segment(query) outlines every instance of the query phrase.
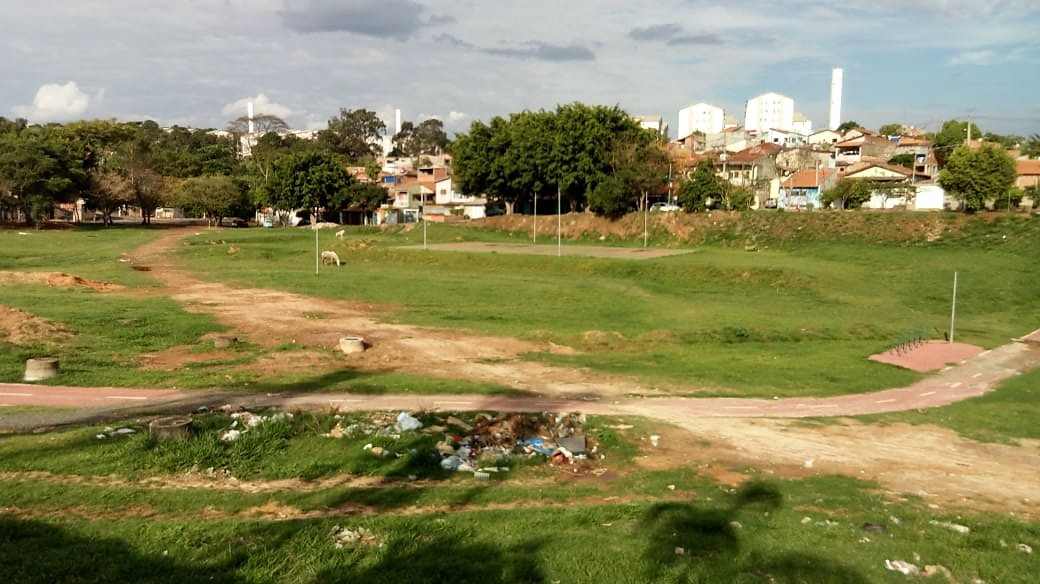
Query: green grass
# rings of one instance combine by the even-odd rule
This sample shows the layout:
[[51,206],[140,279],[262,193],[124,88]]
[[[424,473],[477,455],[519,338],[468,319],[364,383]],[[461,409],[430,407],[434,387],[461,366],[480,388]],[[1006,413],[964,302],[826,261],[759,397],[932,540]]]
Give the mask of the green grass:
[[[1028,252],[1040,239],[1039,222],[1027,217],[987,217],[976,220],[951,215],[883,214],[773,214],[740,217],[694,218],[698,242],[708,243],[683,255],[644,261],[405,250],[399,246],[422,243],[421,229],[351,227],[344,242],[320,230],[321,248],[337,249],[347,265],[313,274],[313,232],[303,229],[210,230],[186,239],[182,262],[207,278],[244,286],[277,288],[320,297],[360,300],[378,306],[385,321],[553,342],[578,348],[579,355],[529,354],[522,358],[635,377],[648,387],[682,386],[696,395],[821,396],[869,391],[912,383],[924,375],[868,361],[865,357],[888,348],[912,329],[940,339],[946,330],[953,271],[959,272],[958,340],[994,347],[1039,325],[1040,306],[1021,300],[1032,296],[1040,271]],[[221,328],[211,318],[186,312],[162,299],[6,286],[2,302],[62,322],[81,333],[62,359],[68,370],[57,382],[74,384],[210,386],[299,390],[339,389],[371,393],[471,391],[506,394],[512,389],[488,384],[458,384],[397,373],[362,373],[350,370],[258,376],[246,365],[263,354],[258,346],[245,347],[231,360],[194,363],[175,373],[141,371],[135,367],[140,353],[181,344],[198,344],[198,336]],[[148,288],[152,279],[116,261],[119,255],[157,235],[152,229],[93,229],[33,232],[28,237],[1,230],[0,269],[50,269]],[[527,240],[524,233],[429,224],[430,242]],[[6,346],[0,353],[0,380],[18,380],[24,359],[50,348]],[[690,245],[656,228],[655,242],[672,247]],[[753,236],[762,251],[747,254],[740,243]],[[591,236],[571,241],[584,244],[620,243]],[[938,225],[943,237],[927,244],[924,234]],[[124,303],[136,312],[128,318],[119,315]],[[230,244],[241,250],[227,255]]]
[[932,424],[950,428],[967,437],[978,441],[1013,443],[1021,439],[1040,440],[1040,383],[1040,368],[1011,378],[992,391],[984,395],[939,408],[857,417],[861,421],[872,423],[891,423]]
[[156,229],[122,226],[107,229],[88,225],[67,230],[20,231],[29,235],[18,235],[19,231],[0,229],[0,271],[59,271],[74,274],[88,279],[132,286],[146,286],[155,282],[146,273],[132,270],[129,263],[118,261],[123,253],[129,254],[161,233]]
[[[1031,224],[1018,225],[1014,247],[1006,249],[980,235],[926,245],[897,245],[883,241],[810,243],[753,253],[726,247],[701,247],[689,254],[639,262],[577,257],[553,258],[504,254],[425,252],[397,248],[422,240],[418,231],[385,233],[369,228],[354,228],[343,243],[323,230],[320,246],[337,250],[347,265],[313,275],[313,232],[302,230],[257,230],[228,232],[224,239],[242,250],[230,257],[201,237],[183,251],[185,262],[212,278],[244,285],[280,288],[314,296],[354,299],[392,308],[389,321],[553,341],[585,351],[579,356],[528,355],[531,359],[565,363],[642,378],[651,384],[682,384],[716,393],[752,395],[829,395],[872,390],[911,383],[922,375],[866,361],[866,356],[892,346],[905,332],[919,328],[940,339],[947,327],[953,271],[959,272],[958,339],[991,347],[1023,333],[1040,320],[1040,309],[1024,302],[1040,277],[1040,268],[1018,249],[1022,239],[1040,240]],[[481,239],[502,240],[502,233],[431,224],[428,234],[432,242]],[[1004,229],[999,222],[983,225],[991,234]]]
[[[380,582],[601,582],[623,577],[625,582],[905,582],[905,576],[884,570],[886,558],[946,566],[959,581],[1028,582],[1035,574],[1035,559],[1012,548],[1019,542],[1038,542],[1040,527],[1002,517],[952,516],[928,510],[912,503],[892,503],[875,494],[871,484],[832,476],[815,479],[754,483],[735,493],[707,483],[679,484],[689,494],[682,498],[638,498],[622,504],[551,504],[529,498],[520,509],[468,509],[452,512],[396,513],[415,504],[415,497],[403,497],[381,514],[273,521],[226,515],[278,498],[268,495],[197,490],[133,495],[107,502],[96,492],[94,504],[73,503],[42,508],[40,518],[0,514],[0,567],[9,582],[65,581]],[[382,545],[334,547],[330,531],[334,526],[369,529]],[[4,484],[19,510],[34,504],[33,483]],[[200,516],[166,515],[167,509],[156,497],[179,499],[184,510],[195,509]],[[970,535],[959,535],[927,523],[934,518],[971,525]],[[868,533],[859,528],[865,522],[888,524],[886,533]],[[467,496],[444,498],[465,504]]]
[[[749,481],[738,489],[715,483],[692,467],[650,471],[634,470],[632,460],[645,454],[637,439],[656,427],[644,419],[624,419],[633,429],[617,430],[618,418],[590,417],[584,426],[618,474],[574,479],[568,469],[551,470],[540,459],[511,461],[504,480],[476,481],[466,473],[445,473],[425,454],[441,436],[418,433],[333,439],[320,436],[338,422],[345,427],[372,415],[297,414],[292,420],[263,423],[229,444],[215,437],[230,424],[227,414],[197,415],[195,436],[185,441],[156,444],[140,434],[97,439],[102,426],[0,437],[0,570],[11,583],[46,581],[401,582],[571,581],[600,582],[623,575],[625,582],[902,582],[906,578],[883,569],[886,558],[948,567],[959,581],[1026,582],[1035,574],[1035,559],[1014,549],[1018,543],[1040,544],[1040,524],[1018,521],[1005,515],[930,509],[915,497],[882,497],[876,484],[836,476],[764,481],[754,468],[741,469]],[[334,547],[330,533],[334,526],[369,529],[382,545]],[[239,489],[226,476],[252,481],[302,479],[301,487],[286,485],[270,493]],[[362,487],[319,482],[324,477],[371,476],[380,480]],[[971,533],[963,536],[929,523],[932,519],[969,525]],[[196,477],[195,486],[163,487],[147,479],[182,479]],[[362,448],[367,441],[402,456],[376,457]],[[863,523],[886,524],[884,533],[864,532]]]

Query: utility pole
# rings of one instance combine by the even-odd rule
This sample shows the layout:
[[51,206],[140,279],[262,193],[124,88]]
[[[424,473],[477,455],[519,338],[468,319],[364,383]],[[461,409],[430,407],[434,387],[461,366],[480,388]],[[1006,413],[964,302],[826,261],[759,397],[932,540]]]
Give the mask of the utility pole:
[[557,199],[558,205],[557,213],[558,219],[558,257],[562,256],[562,197],[561,190],[558,186],[558,195]]
[[954,339],[955,317],[956,304],[957,282],[957,272],[955,272],[954,277],[952,301],[951,314],[951,319],[949,339],[949,343],[953,345]]

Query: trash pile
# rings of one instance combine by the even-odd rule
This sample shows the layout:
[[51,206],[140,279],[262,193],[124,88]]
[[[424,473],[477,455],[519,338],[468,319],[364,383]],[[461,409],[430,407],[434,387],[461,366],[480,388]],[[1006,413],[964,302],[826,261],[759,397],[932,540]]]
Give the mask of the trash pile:
[[266,416],[254,414],[247,411],[231,413],[232,422],[229,429],[220,434],[219,439],[223,441],[230,442],[237,440],[242,434],[262,423],[292,420],[294,416],[288,412],[281,412]]
[[[598,444],[583,433],[584,415],[579,413],[561,414],[550,413],[534,414],[506,413],[495,416],[480,412],[467,421],[453,415],[437,416],[426,424],[404,411],[396,415],[384,411],[371,416],[367,423],[351,423],[345,427],[340,420],[325,436],[334,438],[384,437],[397,441],[404,432],[415,432],[442,437],[434,446],[442,468],[449,471],[472,472],[477,480],[489,480],[492,474],[510,470],[505,464],[513,456],[544,456],[555,466],[569,466],[576,473],[596,466],[593,461],[604,458],[598,451]],[[386,448],[368,443],[362,448],[376,456],[403,456]]]
[[343,528],[336,524],[331,530],[329,535],[333,541],[334,548],[340,549],[348,545],[357,544],[382,547],[383,544],[380,538],[364,527],[359,527],[356,529]]

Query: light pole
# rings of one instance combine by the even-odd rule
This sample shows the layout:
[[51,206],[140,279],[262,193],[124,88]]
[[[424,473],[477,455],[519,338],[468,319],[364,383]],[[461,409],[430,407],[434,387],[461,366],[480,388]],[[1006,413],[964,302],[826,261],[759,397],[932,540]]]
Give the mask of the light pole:
[[562,199],[561,190],[558,186],[557,208],[558,222],[558,257],[562,256]]
[[423,227],[423,249],[426,250],[427,248],[427,229],[425,217],[425,193],[423,190],[421,185],[419,185],[421,200],[420,211],[420,215]]

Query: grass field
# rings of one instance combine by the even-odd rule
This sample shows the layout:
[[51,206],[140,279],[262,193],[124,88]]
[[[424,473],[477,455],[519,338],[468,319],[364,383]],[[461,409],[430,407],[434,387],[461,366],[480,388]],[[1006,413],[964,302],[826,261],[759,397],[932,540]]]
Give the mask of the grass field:
[[[732,218],[708,242],[683,255],[638,262],[596,258],[438,252],[399,249],[422,242],[422,230],[351,228],[342,242],[329,231],[319,231],[322,249],[337,249],[347,266],[313,275],[313,231],[297,229],[202,231],[182,252],[182,262],[205,277],[245,286],[278,288],[320,297],[354,299],[394,307],[388,319],[396,322],[552,341],[582,350],[580,355],[528,354],[526,358],[633,376],[653,385],[681,384],[701,394],[765,396],[835,395],[905,385],[921,375],[866,360],[867,355],[884,350],[913,328],[940,339],[949,325],[949,304],[953,271],[959,272],[957,340],[993,347],[1038,326],[1040,307],[1028,301],[1040,279],[1040,268],[1025,251],[1040,241],[1036,220],[1018,217],[964,223],[959,217],[941,217],[938,224],[955,223],[959,227],[934,243],[905,238],[907,215],[858,214],[858,225],[842,215],[771,214],[747,220],[773,222],[734,231]],[[134,368],[138,354],[187,343],[221,327],[207,316],[187,313],[162,298],[5,286],[3,303],[62,322],[82,334],[61,356],[69,365],[66,383],[201,386],[219,384],[237,388],[260,381],[239,365],[259,357],[254,347],[240,347],[236,359],[197,365],[170,376]],[[57,270],[146,289],[155,285],[145,272],[135,272],[115,260],[158,233],[136,228],[33,232],[28,237],[1,230],[0,270]],[[430,224],[429,241],[518,241],[526,233]],[[8,346],[0,360],[0,379],[16,380],[23,360],[45,348]],[[367,375],[363,382],[337,384],[336,388],[383,392],[379,380]],[[737,245],[755,231],[759,251],[750,254]],[[214,234],[241,250],[232,256],[211,243]],[[665,247],[684,243],[656,230],[654,243]],[[304,388],[309,382],[288,376],[275,381]],[[618,243],[588,237],[571,241],[587,244]],[[854,233],[855,224],[867,241],[836,237]],[[428,388],[416,380],[387,386]]]
[[[787,470],[728,463],[709,455],[690,463],[662,463],[648,435],[679,431],[648,419],[589,417],[583,431],[599,441],[602,475],[552,467],[541,457],[494,461],[502,469],[487,481],[442,469],[435,450],[444,433],[376,434],[333,439],[323,436],[338,424],[362,423],[375,413],[337,414],[328,410],[259,425],[230,442],[218,438],[232,421],[220,411],[195,415],[196,434],[182,442],[156,443],[147,436],[147,417],[114,424],[136,430],[125,436],[101,425],[0,436],[0,572],[7,582],[600,582],[945,582],[944,569],[957,582],[1034,582],[1040,548],[1040,523],[943,499],[890,491],[871,480]],[[243,286],[284,289],[324,298],[354,299],[389,307],[383,318],[401,323],[553,341],[583,350],[576,355],[527,354],[525,359],[574,365],[727,395],[832,395],[906,384],[922,376],[865,360],[915,327],[940,337],[948,325],[951,272],[959,272],[957,339],[992,347],[1040,326],[1040,308],[1033,301],[1040,276],[1033,254],[1040,239],[1040,222],[1024,217],[971,219],[951,215],[771,213],[747,217],[683,218],[680,225],[654,224],[653,245],[690,248],[689,254],[638,262],[599,258],[427,252],[399,248],[421,242],[421,230],[350,228],[343,242],[322,230],[321,246],[339,251],[347,266],[313,275],[313,231],[285,229],[204,231],[180,251],[181,264],[203,277]],[[343,389],[360,392],[515,392],[514,388],[398,373],[343,371],[258,377],[248,367],[269,350],[247,341],[217,360],[188,365],[174,372],[141,370],[141,355],[183,345],[204,353],[212,346],[199,338],[223,329],[213,317],[186,310],[162,294],[157,281],[117,260],[162,230],[86,228],[72,231],[0,232],[0,271],[60,271],[128,286],[118,293],[20,284],[0,286],[0,303],[59,322],[75,334],[65,343],[17,345],[0,337],[0,381],[16,381],[26,357],[57,353],[62,358],[62,383],[93,385],[219,386],[273,392]],[[1038,440],[1036,391],[1040,370],[1010,379],[994,392],[944,408],[860,418],[863,423],[941,424],[979,441]],[[483,229],[429,225],[430,242],[524,239],[524,225],[498,221]],[[588,245],[639,245],[627,218],[603,238],[578,223],[568,240]],[[913,579],[885,568],[885,560],[903,560],[937,575]],[[335,547],[334,531],[364,527],[373,539]],[[673,451],[711,450],[710,441],[681,443]],[[940,522],[969,527],[963,535]],[[366,444],[392,453],[376,457]],[[759,252],[743,251],[751,239]]]
[[[539,458],[511,462],[505,476],[483,483],[464,473],[446,473],[424,455],[438,438],[414,434],[378,441],[404,457],[378,458],[361,449],[367,438],[333,440],[319,436],[333,425],[332,416],[301,414],[291,421],[267,422],[229,444],[215,437],[230,422],[226,414],[201,415],[196,436],[182,443],[152,443],[137,423],[138,434],[97,439],[101,426],[34,436],[7,436],[0,441],[0,498],[0,570],[9,582],[67,581],[374,582],[594,582],[622,578],[627,582],[898,582],[906,578],[883,568],[886,559],[946,567],[959,581],[1028,582],[1036,561],[1014,546],[1040,540],[1040,526],[1004,517],[927,508],[913,497],[883,498],[870,482],[827,476],[801,480],[765,479],[753,468],[732,469],[748,479],[739,490],[718,483],[692,469],[642,471],[632,461],[655,453],[637,438],[654,425],[629,418],[632,430],[611,430],[617,419],[589,419],[585,433],[599,437],[611,472],[603,477],[570,478],[567,466],[555,471]],[[369,529],[375,540],[336,548],[331,533],[334,527]],[[322,485],[323,478],[361,475],[378,479],[361,486]],[[930,521],[945,521],[969,526],[970,534],[960,535]],[[230,476],[273,490],[243,489],[221,479]],[[298,488],[269,481],[303,478]],[[194,475],[195,485],[175,482]]]
[[[321,247],[337,250],[348,266],[313,276],[313,232],[300,230],[236,231],[222,237],[242,251],[230,257],[202,241],[184,250],[184,260],[209,277],[244,285],[280,288],[322,297],[355,299],[398,306],[394,321],[553,341],[584,350],[584,355],[566,357],[535,354],[528,357],[641,377],[652,383],[675,383],[706,388],[708,393],[754,395],[827,395],[871,390],[910,383],[919,375],[865,360],[916,327],[939,339],[949,327],[949,305],[953,271],[959,272],[958,340],[992,347],[1029,330],[1040,320],[1040,309],[1024,301],[1040,279],[1040,267],[1016,249],[994,249],[978,242],[987,236],[963,236],[960,244],[908,245],[882,242],[828,242],[749,253],[730,247],[698,247],[690,254],[638,262],[593,258],[415,251],[396,248],[422,241],[420,231],[388,233],[358,227],[342,243],[323,231]],[[429,241],[453,241],[484,237],[498,241],[510,235],[440,225],[429,226]],[[1015,239],[1040,237],[1027,222]]]

